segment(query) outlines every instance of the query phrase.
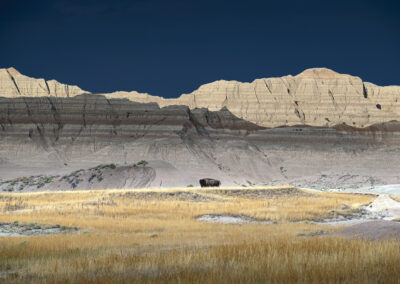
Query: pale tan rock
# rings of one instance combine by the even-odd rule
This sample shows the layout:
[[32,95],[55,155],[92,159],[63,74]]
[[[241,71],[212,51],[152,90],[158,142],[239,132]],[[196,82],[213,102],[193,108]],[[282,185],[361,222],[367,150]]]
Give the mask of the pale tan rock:
[[[122,91],[105,94],[99,94],[109,98],[124,98],[137,102],[144,103],[155,102],[161,107],[172,105],[188,105],[191,109],[198,108],[207,108],[211,111],[216,111],[225,107],[238,117],[265,127],[273,127],[303,124],[314,126],[331,126],[341,124],[345,124],[356,127],[365,127],[377,123],[381,123],[396,120],[400,121],[400,86],[392,86],[382,87],[363,81],[358,77],[345,74],[341,74],[325,68],[312,68],[304,71],[296,76],[287,76],[276,78],[257,79],[250,83],[243,83],[236,81],[227,81],[221,80],[200,86],[198,89],[189,94],[184,94],[175,99],[168,99],[143,93]],[[72,97],[86,92],[75,86],[69,86],[56,82],[30,78],[21,74],[13,68],[0,69],[0,96],[7,97],[29,96],[36,97],[45,96]]]
[[[108,98],[97,94],[78,95],[82,90],[71,92],[71,87],[56,82],[30,78],[20,75],[16,70],[8,69],[0,84],[11,98],[0,97],[0,180],[32,175],[64,175],[76,170],[90,168],[99,164],[112,163],[129,166],[141,160],[148,160],[152,175],[136,175],[134,170],[125,174],[105,177],[102,188],[133,187],[163,187],[195,185],[201,177],[217,178],[225,185],[246,186],[255,183],[259,185],[272,184],[292,184],[304,187],[337,188],[345,186],[350,188],[389,184],[400,184],[398,156],[400,152],[400,122],[384,123],[358,129],[341,124],[335,127],[289,127],[265,129],[234,116],[229,112],[229,108],[238,115],[268,126],[305,123],[318,125],[326,116],[332,120],[328,123],[359,121],[364,118],[367,124],[374,120],[390,120],[398,117],[397,100],[399,87],[379,87],[369,83],[364,83],[357,77],[342,75],[326,69],[307,70],[297,76],[287,76],[280,78],[258,79],[251,83],[219,81],[202,86],[191,94],[187,94],[175,99],[165,99],[135,92],[118,92],[104,95]],[[90,185],[86,179],[81,188],[99,188],[97,183]],[[214,112],[200,106],[223,111]],[[41,91],[47,83],[49,91]],[[160,108],[153,101],[162,106],[182,104]],[[375,107],[381,103],[381,110]],[[48,189],[56,189],[49,184]]]
[[257,79],[250,83],[219,80],[202,86],[190,94],[184,94],[176,99],[165,99],[135,92],[117,92],[105,95],[109,97],[127,98],[130,100],[140,102],[157,102],[161,107],[169,105],[186,105],[192,108],[207,108],[213,111],[226,107],[235,115],[241,118],[265,127],[273,127],[304,124],[315,126],[331,126],[344,123],[356,127],[365,127],[377,123],[387,122],[393,120],[400,120],[400,86],[392,86],[382,87],[363,81],[358,77],[345,74],[341,74],[325,68],[311,68],[295,76],[287,76],[276,78]]
[[39,79],[31,78],[27,76],[20,74],[16,69],[11,67],[7,69],[0,69],[0,97],[7,97],[11,98],[16,97],[43,97],[47,96],[56,97],[71,97],[88,92],[85,91],[76,86],[73,86],[60,83],[55,80],[47,81],[43,79]]

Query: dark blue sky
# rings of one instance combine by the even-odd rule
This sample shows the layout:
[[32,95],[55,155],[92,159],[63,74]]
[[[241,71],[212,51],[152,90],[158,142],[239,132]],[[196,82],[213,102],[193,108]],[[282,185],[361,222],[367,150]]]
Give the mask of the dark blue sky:
[[138,1],[116,0],[112,1],[96,0],[91,1],[39,0],[0,0],[0,67],[14,66],[21,72],[29,76],[56,79],[60,82],[77,85],[86,90],[94,92],[107,92],[117,90],[135,90],[161,96],[172,97],[192,91],[202,84],[220,79],[250,81],[256,78],[296,74],[309,67],[327,67],[343,73],[348,73],[380,85],[400,84],[400,1],[350,1],[250,1],[196,1],[160,0]]

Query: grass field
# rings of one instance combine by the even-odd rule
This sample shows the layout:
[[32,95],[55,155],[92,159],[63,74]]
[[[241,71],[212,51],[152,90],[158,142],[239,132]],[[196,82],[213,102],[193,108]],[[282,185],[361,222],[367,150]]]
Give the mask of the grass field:
[[[167,282],[227,283],[238,282],[312,282],[316,283],[330,282],[396,283],[400,277],[400,243],[393,241],[362,241],[330,236],[317,236],[320,231],[330,232],[339,229],[331,226],[319,226],[299,221],[316,220],[355,213],[361,206],[373,201],[375,196],[332,193],[307,192],[288,186],[262,188],[230,188],[208,189],[191,188],[87,191],[71,192],[51,192],[18,194],[0,193],[0,222],[36,223],[42,226],[55,225],[80,228],[76,231],[54,235],[21,237],[0,237],[0,282],[87,282],[91,283],[132,282],[149,283],[162,281]],[[246,224],[201,223],[195,218],[204,214],[221,214],[245,216],[260,220],[272,221],[272,224],[250,223]]]
[[394,195],[390,195],[391,198],[395,200],[400,202],[400,196]]

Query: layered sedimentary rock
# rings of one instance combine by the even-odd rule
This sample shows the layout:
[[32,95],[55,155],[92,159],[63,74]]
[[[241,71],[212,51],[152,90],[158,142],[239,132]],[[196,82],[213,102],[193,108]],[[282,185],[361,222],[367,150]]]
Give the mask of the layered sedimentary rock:
[[0,98],[0,178],[46,173],[57,174],[92,166],[109,161],[121,165],[131,165],[143,159],[151,161],[150,165],[157,165],[158,171],[151,181],[152,186],[192,184],[203,174],[221,172],[222,166],[216,160],[215,155],[225,155],[224,147],[232,143],[232,152],[248,159],[257,159],[258,151],[252,154],[242,147],[241,139],[263,128],[234,116],[226,109],[215,112],[204,109],[191,109],[186,106],[169,106],[161,108],[155,103],[142,104],[124,99],[108,99],[103,96],[86,94],[68,98],[51,97],[17,98]]
[[10,68],[6,69],[0,69],[0,97],[16,98],[17,97],[44,97],[48,96],[55,97],[72,97],[80,94],[87,93],[76,86],[72,86],[60,83],[55,80],[51,80],[37,79],[31,78],[20,73],[14,68]]
[[265,127],[285,126],[303,124],[315,126],[331,126],[344,123],[356,127],[365,127],[373,124],[396,120],[400,120],[400,86],[394,86],[380,87],[368,82],[364,82],[358,77],[338,73],[325,68],[316,68],[306,70],[296,76],[286,76],[278,78],[257,79],[250,83],[243,83],[235,81],[218,81],[203,85],[197,90],[189,94],[185,94],[176,99],[166,99],[133,92],[118,92],[105,95],[109,97],[121,97],[140,102],[156,102],[161,106],[172,105],[186,105],[192,108],[200,107],[212,110],[218,110],[225,107],[238,117]]
[[[91,94],[76,87],[64,85],[55,81],[29,78],[11,68],[0,70],[0,180],[33,175],[63,175],[81,169],[86,169],[102,163],[115,163],[118,167],[126,167],[130,170],[117,178],[119,183],[114,183],[112,179],[91,183],[89,173],[86,183],[89,188],[148,186],[176,186],[197,185],[200,178],[209,177],[221,180],[222,185],[280,184],[285,183],[319,188],[373,186],[380,184],[400,183],[398,157],[400,153],[400,125],[397,121],[400,111],[398,107],[399,87],[379,87],[352,76],[339,74],[327,69],[310,69],[296,76],[255,80],[251,83],[241,83],[233,81],[219,81],[202,86],[191,94],[184,95],[176,99],[166,99],[145,94],[120,92],[108,94]],[[146,175],[129,166],[141,160],[147,160]]]
[[[142,103],[156,103],[161,107],[172,105],[185,105],[191,109],[198,108],[206,108],[212,111],[217,111],[225,107],[236,116],[243,119],[264,127],[290,126],[299,124],[315,126],[332,126],[343,123],[352,126],[360,128],[393,120],[400,120],[400,86],[390,86],[382,87],[363,81],[358,77],[338,73],[325,68],[313,68],[304,71],[296,76],[287,76],[276,78],[257,79],[250,83],[243,83],[235,81],[226,81],[222,80],[203,85],[198,89],[189,94],[184,94],[175,99],[169,99],[136,92],[116,92],[108,94],[100,94],[108,98],[123,98]],[[71,97],[88,92],[83,91],[78,87],[61,84],[54,80],[34,79],[21,74],[13,68],[0,69],[0,97],[40,97],[44,96]]]
[[[225,185],[277,184],[288,183],[305,186],[334,187],[338,184],[342,186],[360,186],[391,183],[400,183],[397,158],[399,153],[399,123],[392,122],[361,129],[340,125],[334,128],[305,126],[265,128],[236,117],[225,108],[215,112],[204,109],[191,109],[186,106],[168,106],[161,108],[156,103],[138,103],[123,99],[112,99],[87,94],[68,98],[46,97],[24,98],[0,98],[0,178],[4,180],[17,177],[43,174],[52,175],[64,175],[76,170],[89,168],[104,163],[114,163],[118,166],[129,166],[143,159],[149,161],[148,170],[152,175],[142,175],[133,168],[129,175],[118,176],[118,183],[110,180],[88,182],[88,188],[121,187],[144,186],[176,186],[197,185],[199,179],[205,177],[215,177]],[[40,189],[50,188],[55,184],[50,184]]]

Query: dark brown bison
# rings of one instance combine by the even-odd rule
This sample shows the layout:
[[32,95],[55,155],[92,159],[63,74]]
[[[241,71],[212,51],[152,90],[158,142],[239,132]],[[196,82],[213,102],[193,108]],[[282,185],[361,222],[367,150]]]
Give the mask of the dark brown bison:
[[208,178],[203,178],[205,179],[200,179],[200,183],[201,187],[216,187],[220,186],[221,182],[219,180]]

